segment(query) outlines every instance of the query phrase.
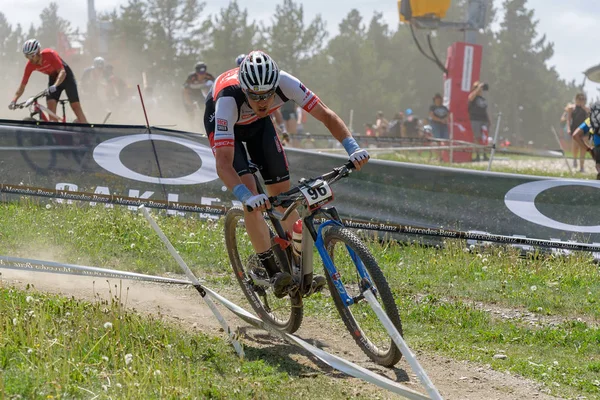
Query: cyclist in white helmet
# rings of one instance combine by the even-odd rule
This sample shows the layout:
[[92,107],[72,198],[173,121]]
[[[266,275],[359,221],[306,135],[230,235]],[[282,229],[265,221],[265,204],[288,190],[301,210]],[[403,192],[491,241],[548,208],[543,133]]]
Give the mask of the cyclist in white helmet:
[[240,54],[236,57],[236,65],[239,67],[242,62],[246,56],[246,54],[242,54],[244,53]]
[[[255,210],[249,213],[245,207],[245,224],[255,251],[271,281],[275,296],[284,297],[293,281],[289,273],[280,271],[272,250],[268,228],[261,212],[270,207],[268,197],[263,194],[258,194],[254,179],[249,174],[249,158],[258,165],[269,195],[273,196],[290,189],[289,171],[285,153],[269,116],[289,100],[293,101],[321,122],[344,147],[358,170],[370,159],[368,153],[359,146],[339,116],[320,101],[319,97],[302,84],[297,78],[279,69],[270,56],[261,51],[253,51],[242,61],[241,65],[220,75],[207,96],[204,118],[205,128],[215,155],[217,172],[222,181],[245,206],[249,206]],[[284,222],[284,227],[289,233],[299,216],[296,212]]]
[[[80,104],[78,90],[74,74],[68,65],[58,54],[55,50],[48,48],[42,50],[39,42],[35,39],[28,39],[23,46],[23,53],[28,60],[21,83],[15,94],[13,99],[9,105],[9,109],[14,109],[17,101],[23,94],[32,72],[38,71],[49,76],[47,100],[47,106],[55,115],[57,107],[57,104],[63,91],[66,91],[71,107],[77,118],[78,122],[83,123],[88,123]],[[48,116],[53,120],[55,120],[52,116]]]

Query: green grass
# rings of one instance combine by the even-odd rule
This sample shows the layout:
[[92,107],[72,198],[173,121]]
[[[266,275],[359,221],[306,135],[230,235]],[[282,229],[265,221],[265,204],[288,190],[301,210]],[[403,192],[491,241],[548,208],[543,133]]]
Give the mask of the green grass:
[[[490,248],[479,254],[469,251],[464,241],[448,241],[443,248],[370,243],[370,247],[385,274],[396,297],[403,321],[406,339],[411,347],[428,352],[442,354],[458,360],[469,360],[491,365],[498,370],[512,372],[544,383],[556,394],[573,397],[580,395],[600,399],[600,331],[597,323],[600,318],[598,267],[587,253],[578,253],[565,257],[548,256],[523,259],[515,249],[499,247]],[[160,241],[142,216],[124,209],[105,210],[103,206],[94,207],[60,206],[53,204],[50,209],[27,202],[20,204],[0,204],[0,254],[45,258],[44,249],[52,249],[51,255],[59,261],[110,267],[149,273],[180,272]],[[222,222],[204,222],[197,219],[157,216],[158,223],[196,274],[230,293],[240,293],[231,273],[224,245]],[[308,316],[341,331],[345,329],[329,296],[316,294],[304,304]],[[518,308],[551,319],[555,323],[533,326],[525,321],[504,319],[485,311],[486,307]],[[504,360],[492,358],[497,353],[507,354]],[[232,350],[225,345],[222,352],[232,355]]]
[[[511,155],[496,153],[495,159],[507,159],[515,161],[540,160],[550,160],[562,168],[558,170],[550,170],[542,168],[526,167],[511,167],[500,165],[497,162],[492,164],[491,172],[514,173],[538,176],[546,176],[566,178],[573,178],[573,174],[569,173],[569,171],[561,158],[551,159],[510,154]],[[437,161],[435,153],[433,159],[429,159],[429,151],[419,154],[412,152],[393,153],[374,155],[378,159],[440,166],[475,170],[487,171],[488,166],[488,162],[478,163],[455,163],[453,164]],[[582,178],[595,179],[596,175],[595,170],[588,169],[587,174],[579,174],[575,177]],[[568,162],[572,162],[571,158]]]
[[226,341],[201,334],[190,333],[157,318],[141,316],[124,310],[117,295],[109,301],[93,303],[4,287],[0,287],[0,393],[8,398],[47,399],[91,398],[98,395],[104,398],[146,399],[151,398],[179,399],[186,398],[244,399],[253,398],[313,398],[326,390],[331,398],[344,399],[350,391],[342,380],[336,382],[321,376],[298,380],[300,374],[311,369],[295,364],[291,368],[282,357],[274,356],[263,350],[249,346],[245,349],[247,360],[241,361]]

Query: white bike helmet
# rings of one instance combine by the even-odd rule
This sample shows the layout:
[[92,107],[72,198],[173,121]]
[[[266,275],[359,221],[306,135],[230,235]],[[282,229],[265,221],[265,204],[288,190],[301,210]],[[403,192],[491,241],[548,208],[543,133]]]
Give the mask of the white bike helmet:
[[239,80],[242,89],[246,91],[260,92],[272,90],[278,87],[280,76],[279,69],[277,65],[270,56],[259,50],[252,52],[246,56],[240,65],[239,70]]
[[23,51],[24,55],[29,55],[38,53],[40,50],[40,43],[35,39],[29,39],[24,43],[23,47]]
[[246,54],[242,54],[244,53],[240,54],[236,57],[236,64],[239,68],[240,65],[243,61],[246,56]]
[[103,57],[97,57],[93,60],[93,64],[94,68],[98,68],[100,69],[104,68],[105,64],[105,61]]

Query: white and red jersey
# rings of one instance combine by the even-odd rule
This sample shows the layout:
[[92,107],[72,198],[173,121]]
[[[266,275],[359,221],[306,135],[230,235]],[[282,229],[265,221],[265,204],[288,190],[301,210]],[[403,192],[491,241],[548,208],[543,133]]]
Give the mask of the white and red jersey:
[[[207,131],[210,136],[214,134],[213,143],[215,148],[226,146],[234,146],[235,136],[236,131],[245,130],[242,128],[260,120],[249,105],[238,80],[238,68],[234,68],[218,76],[211,90],[208,94],[206,112],[215,114],[209,116],[213,130]],[[270,115],[289,100],[293,101],[309,113],[319,102],[319,97],[302,84],[300,80],[284,71],[280,71],[280,79],[278,88],[276,89],[275,98],[268,111]]]

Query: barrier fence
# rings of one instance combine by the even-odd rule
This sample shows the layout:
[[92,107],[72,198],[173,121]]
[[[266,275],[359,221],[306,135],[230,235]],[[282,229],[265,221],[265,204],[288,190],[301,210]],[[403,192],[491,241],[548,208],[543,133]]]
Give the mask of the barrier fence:
[[[575,251],[600,252],[600,244],[587,244],[570,241],[550,240],[476,232],[463,231],[441,228],[436,228],[389,223],[387,222],[342,218],[345,227],[387,233],[409,234],[442,238],[471,240],[514,245],[530,246]],[[217,215],[224,215],[228,207],[217,205],[209,206],[193,203],[187,203],[145,199],[118,195],[109,195],[32,187],[20,185],[0,184],[0,193],[3,193],[51,198],[138,207],[142,206],[153,209],[177,211]],[[316,223],[323,223],[323,219],[316,219]]]

